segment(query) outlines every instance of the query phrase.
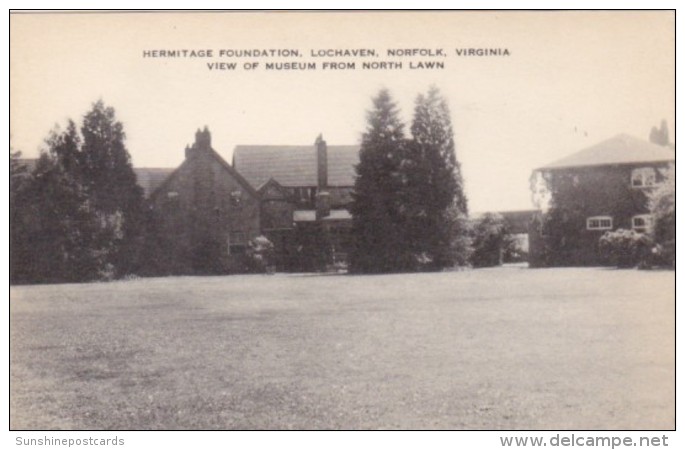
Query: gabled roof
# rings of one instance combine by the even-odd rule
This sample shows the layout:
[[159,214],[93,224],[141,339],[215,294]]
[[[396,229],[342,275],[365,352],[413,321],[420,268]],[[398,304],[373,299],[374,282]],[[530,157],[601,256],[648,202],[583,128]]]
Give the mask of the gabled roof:
[[667,162],[675,160],[675,152],[670,147],[664,147],[624,134],[620,134],[614,137],[582,150],[540,168],[539,170],[559,169],[564,168],[593,166],[627,164],[633,164],[657,162]]
[[250,193],[257,198],[259,195],[256,190],[246,179],[246,178],[220,156],[220,154],[213,149],[210,148],[210,155],[214,157],[221,165],[224,169],[228,172]]
[[[285,187],[306,186],[317,186],[317,167],[316,150],[313,145],[303,146],[284,146],[270,145],[262,146],[240,145],[235,147],[233,155],[233,167],[244,176],[252,186],[260,186],[272,178]],[[333,145],[327,146],[328,168],[328,185],[333,186],[354,186],[354,167],[358,162],[359,146],[338,146]]]
[[[241,174],[239,173],[229,164],[213,149],[209,148],[208,150],[203,150],[220,164],[222,168],[233,176],[252,196],[256,197],[260,196],[257,192]],[[175,169],[170,169],[171,173],[162,180],[160,184],[155,187],[149,194],[150,197],[156,195],[157,191],[172,180],[190,160],[187,157],[180,166]]]
[[[276,198],[281,199],[290,199],[291,195],[289,191],[285,188],[273,178],[271,178],[256,189],[257,191],[263,199],[272,199]],[[274,190],[279,194],[275,197],[268,195],[269,192],[273,192]]]
[[161,185],[164,181],[174,170],[173,168],[133,168],[136,175],[138,185],[143,188],[145,196],[149,197],[151,193]]

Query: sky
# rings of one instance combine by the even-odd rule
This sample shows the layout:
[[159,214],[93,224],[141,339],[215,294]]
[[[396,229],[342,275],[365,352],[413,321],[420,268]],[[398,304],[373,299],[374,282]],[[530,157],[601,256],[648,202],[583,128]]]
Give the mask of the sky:
[[[329,145],[358,144],[366,126],[365,115],[379,89],[387,88],[400,107],[408,132],[415,98],[434,84],[442,91],[451,109],[458,159],[461,164],[471,212],[532,209],[528,179],[533,169],[623,132],[647,140],[651,128],[666,119],[673,141],[675,109],[675,13],[667,11],[521,12],[481,12],[305,13],[168,13],[12,14],[10,20],[10,144],[25,157],[37,157],[50,130],[72,118],[78,122],[98,98],[114,108],[127,133],[127,146],[135,167],[175,167],[182,162],[184,147],[193,142],[196,129],[207,125],[212,133],[213,147],[230,163],[235,145],[311,145],[320,132]],[[221,49],[297,49],[301,57],[233,58],[219,56]],[[142,56],[146,50],[213,50],[212,58],[154,58]],[[316,62],[317,71],[265,71],[266,62]],[[375,50],[376,57],[311,57],[311,51],[362,49]],[[445,56],[388,57],[388,49],[442,49]],[[507,49],[509,56],[457,56],[456,49]],[[361,70],[363,61],[402,61],[401,70]],[[354,62],[358,70],[321,70],[322,62]],[[409,62],[442,61],[444,69],[408,69]],[[238,63],[237,70],[208,70],[207,63]],[[245,70],[243,63],[259,62],[258,69]]]

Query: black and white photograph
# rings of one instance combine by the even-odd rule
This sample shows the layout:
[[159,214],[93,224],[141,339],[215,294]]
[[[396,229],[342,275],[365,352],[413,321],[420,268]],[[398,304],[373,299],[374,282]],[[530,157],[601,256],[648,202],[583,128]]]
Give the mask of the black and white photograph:
[[[640,431],[622,446],[668,445],[666,432],[676,430],[675,329],[675,10],[534,11],[15,11],[10,13],[9,354],[9,430],[45,433],[12,435],[13,445],[52,445],[53,431],[270,430]],[[571,446],[595,445],[596,434],[575,432]],[[501,433],[501,447],[524,445],[515,433]],[[546,436],[539,446],[556,445]]]

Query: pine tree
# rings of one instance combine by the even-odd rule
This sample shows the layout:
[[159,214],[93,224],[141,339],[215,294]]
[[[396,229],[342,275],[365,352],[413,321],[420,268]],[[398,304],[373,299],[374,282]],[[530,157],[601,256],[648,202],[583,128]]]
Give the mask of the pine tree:
[[405,181],[400,170],[407,144],[404,135],[404,127],[399,118],[399,111],[388,91],[384,89],[373,100],[373,108],[367,114],[367,131],[363,134],[360,152],[360,161],[356,168],[356,177],[352,205],[354,245],[350,257],[350,271],[360,273],[383,273],[407,270],[412,264],[412,257],[406,239],[404,216],[400,194]]
[[78,168],[74,158],[78,153],[79,137],[72,123],[66,132],[53,131],[46,141],[47,149],[43,151],[32,173],[21,175],[21,187],[16,193],[12,217],[12,282],[71,282],[98,278],[102,256],[93,245],[98,228],[96,218],[90,209],[85,191],[78,180]]
[[411,129],[413,141],[403,167],[408,181],[404,196],[409,218],[408,230],[415,254],[422,260],[427,268],[440,269],[466,260],[467,247],[466,236],[468,230],[463,224],[468,212],[467,200],[464,193],[460,165],[456,157],[454,138],[449,109],[446,101],[436,87],[431,87],[426,95],[418,95],[415,105],[414,117]]
[[143,196],[141,188],[137,185],[136,178],[125,143],[125,135],[122,124],[116,118],[114,109],[106,106],[101,100],[94,104],[91,110],[85,115],[81,129],[83,141],[80,153],[80,169],[81,181],[87,190],[89,198],[106,232],[102,233],[103,243],[111,245],[111,256],[109,262],[115,275],[122,275],[139,270],[144,226]]
[[85,115],[81,131],[83,138],[83,144],[81,150],[81,160],[84,184],[89,188],[90,195],[97,209],[107,213],[130,209],[138,206],[142,199],[142,190],[136,183],[136,177],[130,161],[130,156],[125,146],[125,136],[122,123],[116,119],[114,108],[106,107],[101,100],[93,105],[92,110]]

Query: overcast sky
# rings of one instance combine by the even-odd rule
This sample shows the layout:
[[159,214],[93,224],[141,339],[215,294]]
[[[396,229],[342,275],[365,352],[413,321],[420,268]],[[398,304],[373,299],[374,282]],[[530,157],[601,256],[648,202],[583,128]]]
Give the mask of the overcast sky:
[[[434,83],[445,95],[451,107],[458,157],[462,165],[471,211],[531,209],[528,179],[532,169],[623,132],[646,140],[652,127],[666,118],[673,138],[675,98],[674,12],[628,12],[536,12],[371,13],[69,14],[29,14],[10,16],[11,146],[28,157],[37,156],[45,137],[55,124],[63,125],[68,117],[78,121],[99,97],[115,109],[127,132],[127,145],[135,167],[175,167],[182,161],[184,145],[192,142],[196,128],[207,125],[213,134],[213,147],[230,162],[234,145],[242,144],[312,144],[320,132],[329,144],[357,144],[365,127],[365,113],[378,89],[386,86],[398,102],[409,125],[415,96]],[[218,58],[220,49],[280,49],[299,49],[302,58],[271,58],[271,62],[323,62],[322,58],[310,58],[310,50],[369,48],[379,53],[368,61],[403,61],[403,70],[367,71],[263,71],[267,59],[261,58],[259,70],[209,71],[206,62],[245,62],[252,59]],[[144,50],[213,49],[215,58],[143,58]],[[443,49],[448,56],[404,59],[386,58],[386,50],[398,48]],[[507,48],[509,56],[458,57],[455,48]],[[409,61],[443,61],[444,70],[408,70]],[[331,61],[353,61],[360,67],[365,58],[327,58]]]

